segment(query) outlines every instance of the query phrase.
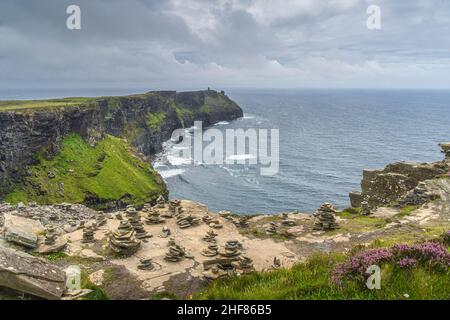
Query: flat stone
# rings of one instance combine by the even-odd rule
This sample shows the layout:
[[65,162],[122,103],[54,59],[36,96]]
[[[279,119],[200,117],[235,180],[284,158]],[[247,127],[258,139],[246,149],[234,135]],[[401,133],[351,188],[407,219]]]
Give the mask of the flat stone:
[[21,245],[25,247],[34,249],[37,245],[38,238],[38,234],[44,232],[44,227],[40,221],[35,220],[22,217],[10,214],[4,214],[4,236],[7,241],[15,243]]
[[44,243],[39,244],[38,248],[37,248],[36,252],[43,254],[48,254],[62,251],[68,243],[67,239],[66,239],[62,237],[58,237],[55,242],[55,243],[51,245],[47,245]]
[[2,286],[49,300],[60,300],[66,288],[65,284],[66,278],[65,272],[58,267],[42,259],[37,258],[23,252],[6,248],[0,247],[0,286]]

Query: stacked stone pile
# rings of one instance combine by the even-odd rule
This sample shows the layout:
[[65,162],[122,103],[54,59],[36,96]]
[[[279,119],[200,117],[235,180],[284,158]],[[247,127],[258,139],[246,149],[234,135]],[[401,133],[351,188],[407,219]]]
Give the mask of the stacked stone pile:
[[209,243],[216,243],[217,241],[216,237],[219,235],[212,230],[208,230],[206,234],[206,235],[201,239]]
[[174,239],[169,240],[169,249],[165,256],[164,260],[171,262],[177,262],[181,261],[185,256],[186,258],[186,252],[184,248],[177,244],[176,243]]
[[336,210],[330,203],[324,203],[315,213],[314,215],[315,219],[314,230],[325,230],[323,231],[332,230],[338,228],[338,225],[335,218]]
[[56,230],[54,226],[49,224],[49,225],[46,226],[46,232],[44,241],[45,245],[51,245],[55,244],[57,238],[57,234]]
[[201,251],[201,254],[204,256],[209,257],[213,257],[218,255],[219,253],[218,245],[216,244],[209,244],[207,248]]
[[94,229],[92,226],[88,226],[83,229],[83,234],[81,242],[84,243],[91,243],[95,242],[94,235]]
[[201,223],[201,219],[190,214],[182,214],[178,216],[176,220],[177,225],[182,229],[183,229],[198,225]]
[[140,259],[140,262],[137,268],[140,270],[145,270],[150,271],[155,269],[155,267],[153,263],[153,260],[149,258],[144,258]]
[[278,228],[275,222],[270,222],[266,228],[267,229],[265,229],[267,233],[272,234],[276,234],[278,230]]
[[284,226],[291,227],[296,225],[296,222],[294,220],[290,219],[289,218],[288,214],[287,213],[283,213],[282,215],[282,219],[281,224]]
[[153,209],[150,209],[148,212],[147,216],[145,219],[147,225],[152,225],[161,224],[165,222],[165,220],[161,218],[159,212]]
[[114,253],[121,255],[131,255],[137,252],[141,244],[141,243],[135,236],[135,232],[130,229],[120,228],[117,231],[113,232],[109,239],[109,246]]

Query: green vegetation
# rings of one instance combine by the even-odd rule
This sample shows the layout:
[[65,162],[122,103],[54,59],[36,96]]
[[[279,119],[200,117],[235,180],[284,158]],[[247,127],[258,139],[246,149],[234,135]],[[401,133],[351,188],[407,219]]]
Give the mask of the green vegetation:
[[159,132],[164,124],[165,122],[166,116],[167,116],[165,112],[159,112],[155,113],[150,113],[148,114],[146,123],[148,128],[154,132]]
[[393,300],[404,299],[450,299],[449,285],[450,281],[450,271],[440,273],[431,271],[426,267],[419,267],[409,270],[400,269],[390,264],[382,267],[381,290],[369,290],[364,285],[356,281],[349,281],[342,287],[333,286],[330,282],[331,274],[336,263],[344,261],[346,256],[342,254],[318,255],[310,258],[307,262],[296,265],[290,269],[284,269],[270,272],[256,273],[212,282],[208,289],[193,298],[202,299],[247,300],[252,299],[279,299],[283,300],[290,299],[311,299],[315,300],[330,299],[389,299]]
[[404,207],[403,207],[397,215],[394,216],[397,218],[401,218],[409,215],[415,210],[419,208],[421,206],[413,205],[409,205]]
[[109,300],[109,298],[107,294],[98,286],[94,284],[90,281],[88,273],[86,271],[82,270],[81,275],[81,288],[84,289],[88,289],[92,290],[92,292],[82,298],[82,300]]
[[132,155],[132,151],[130,147],[124,140],[107,135],[96,147],[92,147],[76,134],[70,134],[64,140],[59,153],[51,159],[46,159],[43,152],[37,155],[37,164],[31,167],[23,185],[17,187],[13,192],[6,196],[5,201],[13,203],[34,201],[40,204],[51,204],[64,202],[77,203],[84,203],[92,207],[100,209],[107,205],[112,203],[124,205],[129,204],[141,205],[147,202],[155,200],[159,195],[166,192],[165,185],[157,173],[147,164]]
[[85,98],[81,97],[79,98],[66,98],[62,99],[40,100],[34,100],[0,101],[0,111],[22,110],[33,109],[42,109],[67,107],[80,106],[90,106],[94,105],[97,99],[95,98]]

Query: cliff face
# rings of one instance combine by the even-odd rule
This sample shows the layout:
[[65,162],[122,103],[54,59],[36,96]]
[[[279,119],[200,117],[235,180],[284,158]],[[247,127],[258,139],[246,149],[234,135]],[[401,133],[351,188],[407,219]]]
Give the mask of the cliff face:
[[384,169],[379,170],[373,169],[367,169],[363,171],[363,175],[361,183],[361,192],[351,192],[350,196],[351,207],[360,207],[363,200],[367,201],[371,207],[376,207],[386,205],[395,204],[407,194],[411,190],[418,186],[419,182],[445,175],[448,175],[450,168],[450,156],[444,146],[440,145],[443,151],[446,155],[446,160],[432,163],[417,163],[399,162],[387,165]]
[[243,116],[241,108],[224,94],[209,90],[205,91],[176,93],[175,91],[151,92],[145,94],[122,97],[107,97],[89,100],[81,104],[47,108],[41,106],[46,104],[42,101],[39,108],[23,108],[16,110],[9,109],[4,111],[0,108],[0,199],[12,191],[15,185],[19,184],[28,173],[28,167],[36,162],[36,153],[40,153],[48,159],[57,154],[65,136],[70,133],[78,134],[93,146],[107,134],[119,137],[125,138],[139,151],[146,155],[151,155],[161,150],[162,142],[170,138],[173,131],[178,128],[191,126],[195,120],[203,121],[205,126],[224,120],[232,120]]

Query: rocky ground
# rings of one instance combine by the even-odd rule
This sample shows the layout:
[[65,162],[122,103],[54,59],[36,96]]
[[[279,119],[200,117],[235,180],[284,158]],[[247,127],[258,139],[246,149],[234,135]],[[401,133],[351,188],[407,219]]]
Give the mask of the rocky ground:
[[[255,270],[259,271],[288,267],[318,252],[347,252],[357,245],[367,245],[375,241],[390,243],[409,242],[437,237],[450,228],[450,178],[425,180],[427,191],[439,196],[424,204],[399,207],[380,207],[369,215],[360,215],[357,210],[334,212],[326,219],[321,216],[294,212],[244,217],[227,212],[212,213],[205,205],[189,201],[160,203],[153,207],[147,206],[140,211],[130,207],[125,210],[106,214],[97,212],[80,205],[39,206],[35,205],[0,205],[0,215],[2,219],[2,236],[0,246],[30,253],[49,264],[50,268],[57,267],[62,270],[70,265],[79,265],[89,282],[99,287],[112,299],[147,299],[169,295],[186,297],[202,289],[210,280],[233,274],[242,274]],[[117,231],[120,225],[125,226],[128,219],[137,226],[138,234]],[[117,239],[119,245],[126,244],[124,251],[129,250],[125,256],[111,249],[111,238]],[[331,218],[338,226],[329,230],[322,230],[325,223]],[[215,243],[205,241],[204,237],[211,231],[217,234]],[[55,235],[51,244],[45,244],[49,232]],[[328,210],[326,205],[319,210]],[[93,232],[93,240],[88,232]]]

